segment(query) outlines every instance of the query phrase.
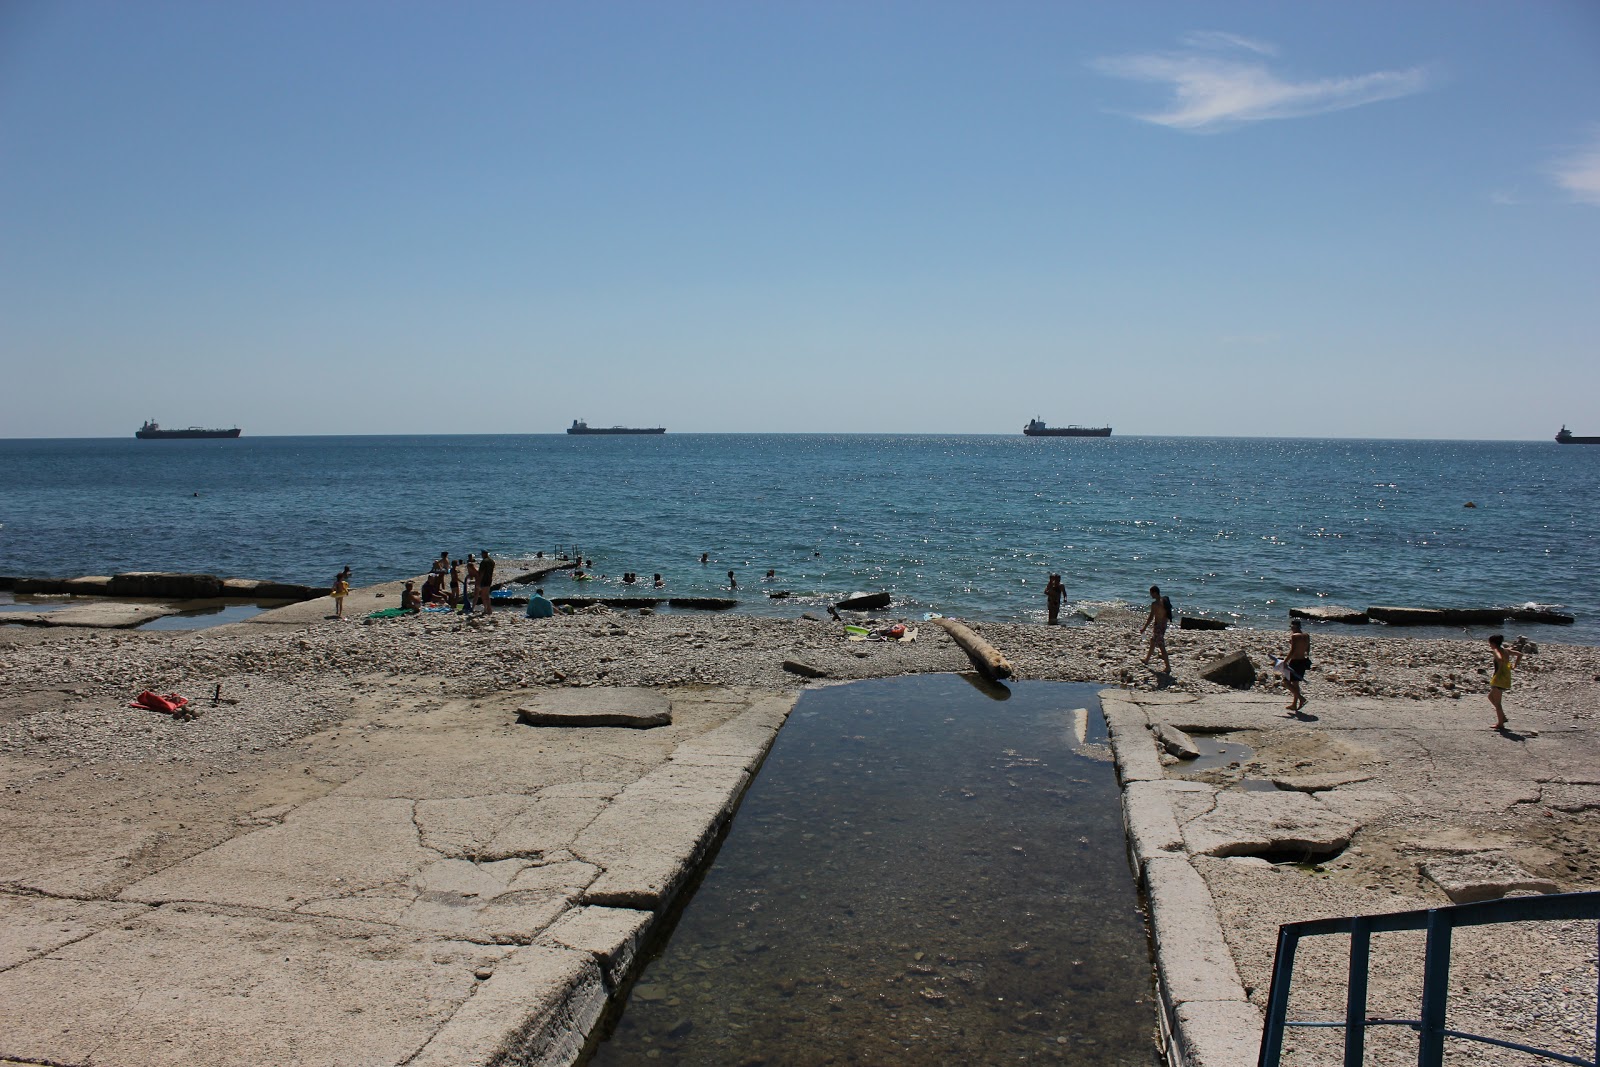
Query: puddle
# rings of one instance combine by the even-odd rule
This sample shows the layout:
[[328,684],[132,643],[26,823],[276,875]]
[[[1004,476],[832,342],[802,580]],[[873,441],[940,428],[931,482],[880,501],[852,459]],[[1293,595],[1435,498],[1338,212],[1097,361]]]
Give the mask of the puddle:
[[254,603],[232,603],[156,618],[135,628],[141,630],[183,630],[200,629],[243,621],[282,604],[280,600],[265,606]]
[[11,592],[0,592],[0,612],[47,612],[70,606],[72,600],[68,597],[37,597],[25,595],[20,601]]
[[1127,858],[1113,766],[1074,751],[1102,746],[1106,736],[1093,685],[1018,683],[1002,703],[953,674],[855,683],[805,692],[781,733],[710,866],[652,951],[627,1003],[592,1053],[591,1067],[645,1064],[950,1064],[1032,1059],[1087,1065],[1157,1066],[1156,1015],[1147,936]]
[[1184,762],[1179,769],[1186,775],[1190,773],[1227,770],[1231,765],[1243,763],[1253,757],[1253,751],[1249,746],[1236,742],[1222,741],[1212,736],[1197,734],[1190,737],[1201,754],[1197,759]]

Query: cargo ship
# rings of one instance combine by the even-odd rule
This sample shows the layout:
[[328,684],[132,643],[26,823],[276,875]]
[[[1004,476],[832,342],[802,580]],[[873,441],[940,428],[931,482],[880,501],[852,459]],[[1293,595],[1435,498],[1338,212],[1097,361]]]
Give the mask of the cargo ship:
[[1049,427],[1040,419],[1036,417],[1025,425],[1022,432],[1028,436],[1063,437],[1111,437],[1112,427],[1083,427],[1075,425],[1053,428]]
[[194,427],[178,429],[162,429],[157,422],[148,419],[134,435],[139,439],[223,439],[240,437],[242,430],[237,427],[226,429],[213,429]]
[[664,427],[646,428],[636,428],[619,426],[605,427],[590,427],[585,420],[577,419],[565,432],[570,435],[649,435],[662,434],[666,432]]
[[1564,425],[1555,437],[1556,442],[1562,444],[1600,444],[1600,436],[1574,436]]

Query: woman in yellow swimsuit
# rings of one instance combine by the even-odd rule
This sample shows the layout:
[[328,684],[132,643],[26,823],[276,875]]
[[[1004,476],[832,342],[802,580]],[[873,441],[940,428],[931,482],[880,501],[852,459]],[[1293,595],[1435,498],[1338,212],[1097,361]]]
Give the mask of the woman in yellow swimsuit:
[[1502,730],[1507,726],[1507,719],[1502,706],[1503,694],[1512,687],[1512,672],[1515,666],[1519,666],[1522,653],[1520,649],[1507,649],[1503,647],[1503,634],[1493,634],[1488,639],[1494,660],[1494,669],[1489,685],[1488,698],[1496,713],[1497,721],[1493,729]]

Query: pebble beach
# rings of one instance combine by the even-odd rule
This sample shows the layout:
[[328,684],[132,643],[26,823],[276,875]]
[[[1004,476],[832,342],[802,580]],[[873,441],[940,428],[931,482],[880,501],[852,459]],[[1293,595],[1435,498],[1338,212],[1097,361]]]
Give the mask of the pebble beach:
[[[890,610],[853,620],[873,629],[899,622],[917,634],[911,642],[850,640],[841,623],[823,617],[761,618],[731,612],[623,611],[595,605],[538,621],[507,605],[488,617],[437,615],[368,620],[364,614],[397,598],[398,582],[354,591],[346,620],[334,620],[328,599],[294,605],[242,622],[189,632],[0,627],[0,671],[13,682],[13,701],[0,722],[0,768],[14,804],[0,835],[0,856],[16,862],[42,846],[28,828],[31,806],[62,807],[96,821],[139,816],[159,828],[133,866],[168,853],[187,854],[236,831],[241,808],[303,800],[320,770],[297,763],[321,737],[373,742],[406,718],[448,707],[500,706],[539,693],[581,688],[641,687],[676,692],[787,692],[863,679],[972,669],[966,655],[934,625]],[[1483,767],[1557,738],[1581,764],[1598,765],[1600,649],[1542,641],[1528,650],[1506,703],[1512,729],[1498,735],[1486,697],[1489,656],[1482,640],[1406,638],[1364,629],[1314,625],[1307,723],[1282,712],[1282,693],[1264,669],[1287,644],[1283,630],[1170,631],[1171,675],[1145,668],[1138,607],[1101,604],[1092,622],[1067,626],[975,621],[973,627],[1009,659],[1019,679],[1091,682],[1160,708],[1245,700],[1250,714],[1225,724],[1230,737],[1250,742],[1251,758],[1211,776],[1212,782],[1350,766],[1354,749],[1330,750],[1322,739],[1341,728],[1341,708],[1361,708],[1360,729],[1403,733],[1415,720],[1433,722],[1482,754]],[[1208,879],[1252,1004],[1264,1000],[1271,934],[1261,916],[1308,917],[1322,900],[1340,914],[1448,903],[1382,829],[1397,816],[1373,816],[1351,850],[1315,872],[1327,885],[1309,900],[1285,891],[1283,879],[1223,858],[1196,857],[1194,866]],[[1600,806],[1600,778],[1571,778],[1565,810],[1546,810],[1518,855],[1562,891],[1600,887],[1600,833],[1589,816]],[[1571,992],[1543,1000],[1491,989],[1483,1002],[1555,1013],[1568,1030],[1593,1014],[1593,941],[1562,932],[1568,947],[1555,957],[1574,972],[1542,976]],[[1541,788],[1530,781],[1530,797],[1513,798],[1502,811],[1439,811],[1468,841],[1475,832],[1501,843],[1515,838]],[[1256,687],[1244,695],[1199,677],[1206,662],[1243,650],[1262,672]],[[126,706],[145,689],[189,696],[201,712],[190,722]],[[1492,1051],[1474,1050],[1475,1062],[1510,1062]],[[1410,965],[1395,963],[1393,982],[1410,981]],[[796,662],[819,676],[799,677]]]

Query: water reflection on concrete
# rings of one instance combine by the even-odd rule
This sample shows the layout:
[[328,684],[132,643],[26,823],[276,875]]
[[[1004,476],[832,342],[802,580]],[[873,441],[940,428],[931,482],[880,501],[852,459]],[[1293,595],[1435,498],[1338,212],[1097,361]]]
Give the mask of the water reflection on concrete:
[[1154,1065],[1156,1020],[1146,934],[1126,856],[1113,767],[1073,749],[1093,749],[1106,739],[1093,686],[1024,682],[1001,704],[952,675],[863,682],[805,693],[783,730],[710,869],[633,988],[627,1007],[591,1060],[602,1067],[638,1064],[971,1064],[1030,1059],[1090,1065]]

